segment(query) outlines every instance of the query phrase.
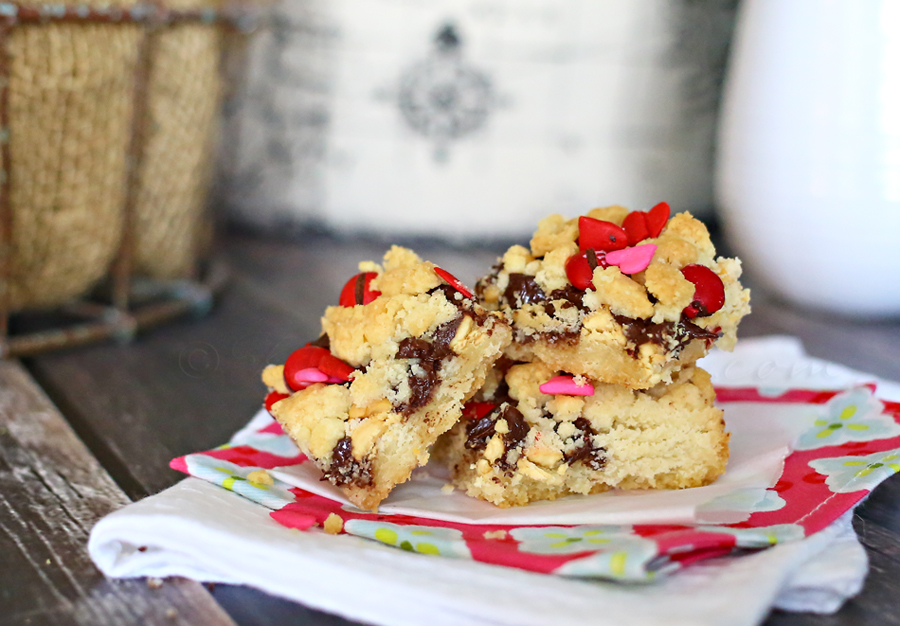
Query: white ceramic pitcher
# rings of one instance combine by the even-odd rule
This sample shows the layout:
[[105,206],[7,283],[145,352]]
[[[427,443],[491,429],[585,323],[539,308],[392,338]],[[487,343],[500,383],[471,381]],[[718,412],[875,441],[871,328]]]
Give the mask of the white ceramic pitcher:
[[739,14],[726,85],[719,134],[716,193],[727,236],[744,261],[745,267],[759,282],[794,303],[854,316],[900,315],[900,55],[900,0],[744,0]]

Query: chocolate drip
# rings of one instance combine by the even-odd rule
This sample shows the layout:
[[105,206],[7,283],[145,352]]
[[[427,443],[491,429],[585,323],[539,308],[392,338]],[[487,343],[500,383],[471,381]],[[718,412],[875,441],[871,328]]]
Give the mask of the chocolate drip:
[[372,484],[371,470],[367,464],[360,463],[352,454],[352,439],[348,436],[344,436],[338,441],[333,450],[330,468],[324,473],[328,480],[337,486],[342,486],[351,484],[359,486],[367,486]]
[[432,354],[432,344],[425,340],[420,338],[406,338],[400,342],[398,350],[396,354],[396,358],[416,358],[423,359]]
[[511,404],[507,404],[506,408],[502,414],[498,419],[505,419],[508,426],[508,432],[503,435],[503,440],[507,451],[519,445],[526,437],[530,429],[521,412]]
[[504,444],[504,453],[494,462],[499,466],[507,469],[511,468],[511,464],[506,460],[508,452],[522,443],[527,436],[530,429],[521,412],[511,404],[504,402],[485,416],[466,425],[467,438],[464,446],[468,449],[479,451],[485,449],[489,441],[496,433],[496,422],[501,419],[505,419],[508,430],[501,437]]
[[632,357],[637,357],[640,346],[646,343],[653,343],[665,347],[674,342],[673,346],[670,351],[675,356],[694,339],[701,339],[710,342],[715,341],[719,335],[700,327],[684,317],[678,322],[669,321],[657,323],[638,318],[631,318],[614,314],[614,319],[622,325],[626,339],[635,346],[627,350]]
[[587,306],[583,302],[583,297],[584,293],[572,285],[566,285],[568,286],[552,291],[549,300],[563,300],[567,303],[562,306],[567,309],[570,306],[574,306],[580,310],[585,312],[589,310]]
[[577,448],[564,455],[564,460],[571,465],[578,461],[582,461],[594,470],[600,470],[605,466],[606,462],[605,449],[601,447],[595,448],[593,444],[593,437],[595,433],[591,427],[590,423],[585,417],[579,417],[574,422],[574,426],[581,432],[582,444]]
[[464,296],[451,286],[447,284],[442,284],[428,291],[428,294],[432,294],[439,291],[443,293],[445,297],[451,304],[455,305],[458,309],[462,310],[467,300]]
[[455,354],[449,345],[455,336],[463,316],[461,315],[452,320],[438,327],[433,333],[431,342],[421,338],[407,338],[401,341],[396,354],[396,358],[415,359],[419,361],[418,373],[410,372],[408,379],[410,390],[410,395],[407,401],[395,407],[397,411],[407,416],[428,403],[440,381],[439,374],[443,359]]
[[508,285],[504,292],[504,297],[508,305],[515,309],[527,304],[534,304],[546,301],[546,296],[534,277],[519,273],[510,273],[508,279]]
[[464,445],[466,449],[479,450],[484,450],[488,442],[495,433],[495,410],[477,420],[468,422],[466,428],[467,439]]
[[319,338],[309,344],[312,346],[323,348],[330,351],[330,340],[327,334],[322,334]]
[[455,337],[464,316],[460,315],[454,319],[441,325],[433,331],[432,343],[435,354],[433,358],[440,359],[453,354],[450,344]]
[[354,291],[355,301],[357,305],[363,305],[365,297],[366,275],[365,273],[359,273],[356,278]]

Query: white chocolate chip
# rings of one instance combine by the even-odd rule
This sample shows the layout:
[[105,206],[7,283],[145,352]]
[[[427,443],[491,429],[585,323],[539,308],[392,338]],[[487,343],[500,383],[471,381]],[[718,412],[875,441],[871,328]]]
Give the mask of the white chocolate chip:
[[501,457],[504,454],[505,448],[501,435],[495,434],[489,441],[483,454],[484,458],[490,461],[494,461]]
[[454,337],[450,342],[449,346],[453,351],[458,353],[461,352],[460,346],[473,327],[473,323],[472,318],[468,316],[464,316],[460,324]]
[[558,450],[553,449],[543,446],[538,447],[532,447],[526,451],[526,457],[533,462],[544,467],[552,467],[562,459],[562,453]]

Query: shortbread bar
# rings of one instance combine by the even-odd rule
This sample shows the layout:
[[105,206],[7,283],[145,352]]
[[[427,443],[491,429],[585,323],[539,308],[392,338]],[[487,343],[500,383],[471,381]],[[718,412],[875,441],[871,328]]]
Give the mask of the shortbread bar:
[[430,445],[460,419],[462,406],[481,387],[490,368],[511,341],[511,330],[503,318],[478,306],[466,288],[448,273],[421,259],[411,251],[395,246],[385,255],[383,267],[368,262],[360,265],[361,273],[347,284],[339,306],[328,307],[322,320],[324,335],[319,342],[296,351],[283,366],[268,366],[262,378],[271,389],[289,395],[271,405],[271,412],[299,447],[352,502],[363,509],[375,510],[394,486],[407,480],[413,469],[428,462]]
[[507,350],[508,357],[518,361],[540,360],[555,368],[595,380],[644,390],[673,380],[674,373],[705,355],[713,344],[727,350],[733,349],[738,321],[749,312],[749,292],[740,285],[741,265],[738,259],[718,258],[705,226],[686,212],[669,218],[669,206],[662,203],[646,213],[615,206],[592,210],[584,217],[568,220],[558,214],[542,219],[529,247],[511,246],[490,274],[476,285],[477,298],[485,308],[504,312],[512,322],[515,340]]
[[469,403],[464,411],[464,419],[440,440],[434,456],[450,466],[454,485],[470,495],[506,508],[540,500],[550,500],[571,494],[591,494],[613,489],[668,489],[708,485],[724,472],[728,456],[728,439],[721,411],[713,406],[715,395],[707,372],[693,366],[680,370],[672,383],[639,391],[612,384],[592,383],[578,377],[562,377],[575,392],[593,395],[542,394],[540,386],[560,375],[559,371],[543,363],[513,364],[505,374],[496,370],[478,401]]

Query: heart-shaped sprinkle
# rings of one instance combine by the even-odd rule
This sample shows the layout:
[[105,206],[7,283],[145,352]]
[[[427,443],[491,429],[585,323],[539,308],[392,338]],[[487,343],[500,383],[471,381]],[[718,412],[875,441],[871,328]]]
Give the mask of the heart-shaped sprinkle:
[[649,265],[657,248],[655,244],[646,244],[608,253],[606,256],[606,262],[610,265],[618,266],[620,270],[623,274],[632,275],[640,272],[646,269]]
[[297,371],[292,378],[299,384],[306,383],[320,383],[328,381],[329,376],[317,368],[307,368]]
[[589,383],[577,384],[573,375],[560,375],[552,378],[538,387],[543,394],[554,395],[587,396],[593,396],[595,391],[594,387]]
[[472,420],[476,420],[480,419],[495,409],[497,405],[492,402],[479,402],[473,401],[465,404],[462,410],[462,415],[468,419]]
[[573,255],[566,261],[565,268],[567,276],[571,284],[581,291],[583,291],[593,287],[592,279],[593,275],[593,270],[597,267],[605,268],[609,266],[606,260],[607,253],[599,252],[590,249],[582,253]]
[[473,299],[474,297],[473,293],[460,281],[453,275],[439,267],[434,268],[435,273],[466,298],[469,299]]
[[646,221],[650,237],[658,237],[668,221],[671,213],[668,203],[664,202],[660,202],[647,212],[646,217]]
[[380,291],[370,289],[370,281],[378,275],[374,272],[367,272],[358,274],[349,280],[342,289],[339,300],[339,304],[344,307],[351,307],[357,305],[363,305],[371,303],[374,299],[381,295]]
[[627,215],[623,222],[623,227],[627,234],[629,245],[633,246],[638,244],[649,236],[649,228],[647,222],[647,218],[646,214],[640,211],[633,211]]
[[712,270],[704,265],[693,264],[684,267],[681,271],[685,278],[695,285],[695,292],[691,304],[683,309],[683,313],[690,318],[703,317],[710,315],[721,309],[725,301],[725,292],[724,285],[720,277]]
[[610,251],[625,248],[628,244],[628,236],[625,230],[614,223],[585,216],[580,216],[579,221],[579,247],[582,252],[591,249],[598,251]]
[[267,410],[271,412],[272,406],[279,401],[289,397],[289,394],[284,394],[276,391],[272,391],[267,394],[264,404]]
[[347,364],[329,353],[323,356],[318,365],[319,370],[335,380],[330,380],[327,382],[344,382],[348,381],[351,373],[355,371],[353,367]]
[[[285,362],[284,371],[285,381],[290,389],[297,391],[304,388],[313,382],[340,383],[348,381],[350,373],[354,372],[354,368],[333,356],[327,349],[308,345],[293,352]],[[296,378],[299,372],[313,369],[318,371],[327,378],[318,381],[300,380]],[[303,374],[301,378],[310,375],[315,376],[315,374]]]

